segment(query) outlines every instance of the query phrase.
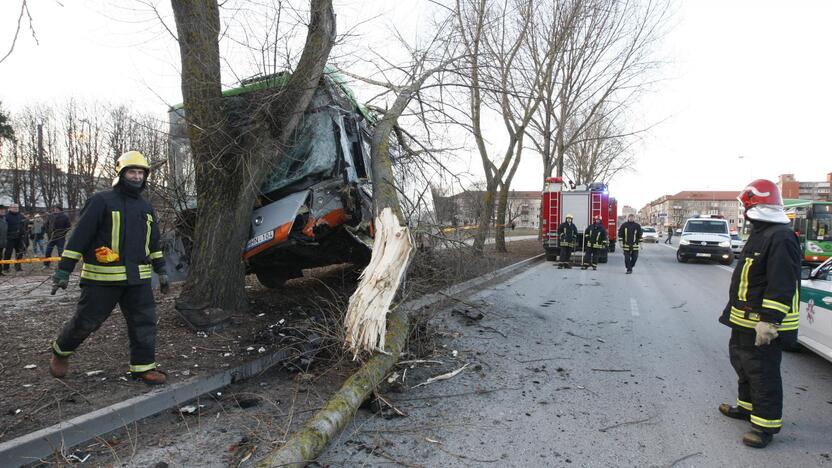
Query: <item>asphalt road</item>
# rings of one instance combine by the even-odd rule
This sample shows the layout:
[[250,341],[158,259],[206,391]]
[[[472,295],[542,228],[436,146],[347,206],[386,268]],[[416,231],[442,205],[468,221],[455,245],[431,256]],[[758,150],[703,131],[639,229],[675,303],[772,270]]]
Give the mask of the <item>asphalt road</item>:
[[363,411],[319,462],[339,466],[388,466],[392,463],[410,466],[524,466],[791,467],[832,466],[832,364],[810,353],[785,353],[782,365],[785,397],[784,428],[767,449],[759,450],[743,447],[740,438],[750,425],[723,417],[717,410],[719,403],[736,401],[736,376],[729,363],[727,349],[729,329],[716,321],[726,301],[731,268],[713,264],[676,262],[673,248],[660,244],[646,245],[632,275],[624,275],[623,257],[617,252],[597,271],[557,270],[547,261],[508,280],[464,299],[471,314],[482,312],[485,318],[471,325],[449,310],[440,314],[451,331],[440,364],[417,364],[408,369],[406,385],[412,387],[426,378],[468,365],[459,376],[388,396],[408,417],[386,420]]

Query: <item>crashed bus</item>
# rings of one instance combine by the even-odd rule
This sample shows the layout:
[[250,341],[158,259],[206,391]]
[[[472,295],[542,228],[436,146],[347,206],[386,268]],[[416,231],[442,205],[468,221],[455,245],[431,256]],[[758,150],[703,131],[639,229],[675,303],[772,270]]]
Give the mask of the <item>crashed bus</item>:
[[[269,288],[281,287],[288,279],[302,276],[302,269],[341,263],[367,264],[372,248],[372,204],[371,143],[376,119],[368,110],[357,102],[352,92],[338,74],[326,71],[284,154],[274,149],[276,163],[262,185],[250,219],[250,235],[241,253],[246,265],[246,273],[256,275],[260,283]],[[171,144],[171,172],[180,197],[180,219],[192,218],[196,206],[191,149],[187,135],[184,108],[180,105],[169,110]],[[231,101],[229,108],[251,108],[245,103],[256,95],[255,91],[284,86],[289,76],[287,72],[243,81],[240,87],[224,91],[224,96]],[[391,144],[393,159],[397,156],[398,144]]]

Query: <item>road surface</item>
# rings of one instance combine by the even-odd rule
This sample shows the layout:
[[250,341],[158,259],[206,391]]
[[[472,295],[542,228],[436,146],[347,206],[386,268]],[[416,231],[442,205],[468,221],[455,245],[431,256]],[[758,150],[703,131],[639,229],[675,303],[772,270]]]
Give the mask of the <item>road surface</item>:
[[473,324],[448,310],[440,314],[455,337],[448,339],[439,363],[425,370],[422,363],[408,370],[407,387],[411,387],[429,377],[468,365],[458,376],[401,393],[386,394],[407,417],[387,420],[362,411],[319,462],[336,466],[457,466],[700,467],[832,466],[832,364],[810,353],[785,353],[782,365],[785,397],[784,428],[766,450],[747,449],[740,440],[749,423],[725,418],[716,409],[721,402],[735,402],[736,376],[729,363],[727,349],[729,329],[716,321],[726,301],[731,268],[713,264],[677,264],[672,246],[646,244],[632,275],[624,275],[623,257],[617,252],[598,271],[558,270],[549,262],[539,264],[517,276],[463,299],[479,308],[458,304],[456,310],[468,309],[471,316],[481,311],[485,318]]

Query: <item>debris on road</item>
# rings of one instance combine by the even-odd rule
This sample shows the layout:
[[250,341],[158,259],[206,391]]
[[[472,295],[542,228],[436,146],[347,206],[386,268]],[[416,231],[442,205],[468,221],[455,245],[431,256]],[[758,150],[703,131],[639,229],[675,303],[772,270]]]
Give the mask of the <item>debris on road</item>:
[[37,365],[35,364],[29,364],[24,366],[24,369],[29,369],[29,370],[37,368]]
[[595,368],[590,369],[593,371],[602,372],[632,372],[632,370],[630,369],[609,369]]
[[411,388],[416,388],[422,386],[428,385],[435,382],[450,379],[461,373],[464,369],[468,367],[469,363],[467,363],[460,368],[450,372],[429,378],[424,382],[416,385]]
[[89,371],[84,374],[89,377],[98,375],[103,373],[105,371],[101,370],[95,370],[93,371]]

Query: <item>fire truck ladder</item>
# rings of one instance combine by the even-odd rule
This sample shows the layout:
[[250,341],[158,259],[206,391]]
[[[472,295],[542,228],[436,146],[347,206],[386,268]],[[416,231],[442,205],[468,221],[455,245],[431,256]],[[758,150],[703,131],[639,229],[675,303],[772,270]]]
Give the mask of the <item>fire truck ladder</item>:
[[560,222],[559,197],[555,196],[551,193],[546,194],[549,198],[549,210],[548,217],[549,223],[547,227],[548,233],[551,237],[557,237],[557,232]]
[[601,218],[603,221],[602,210],[602,196],[600,192],[591,192],[591,218],[589,221],[590,224],[594,223],[594,219]]

